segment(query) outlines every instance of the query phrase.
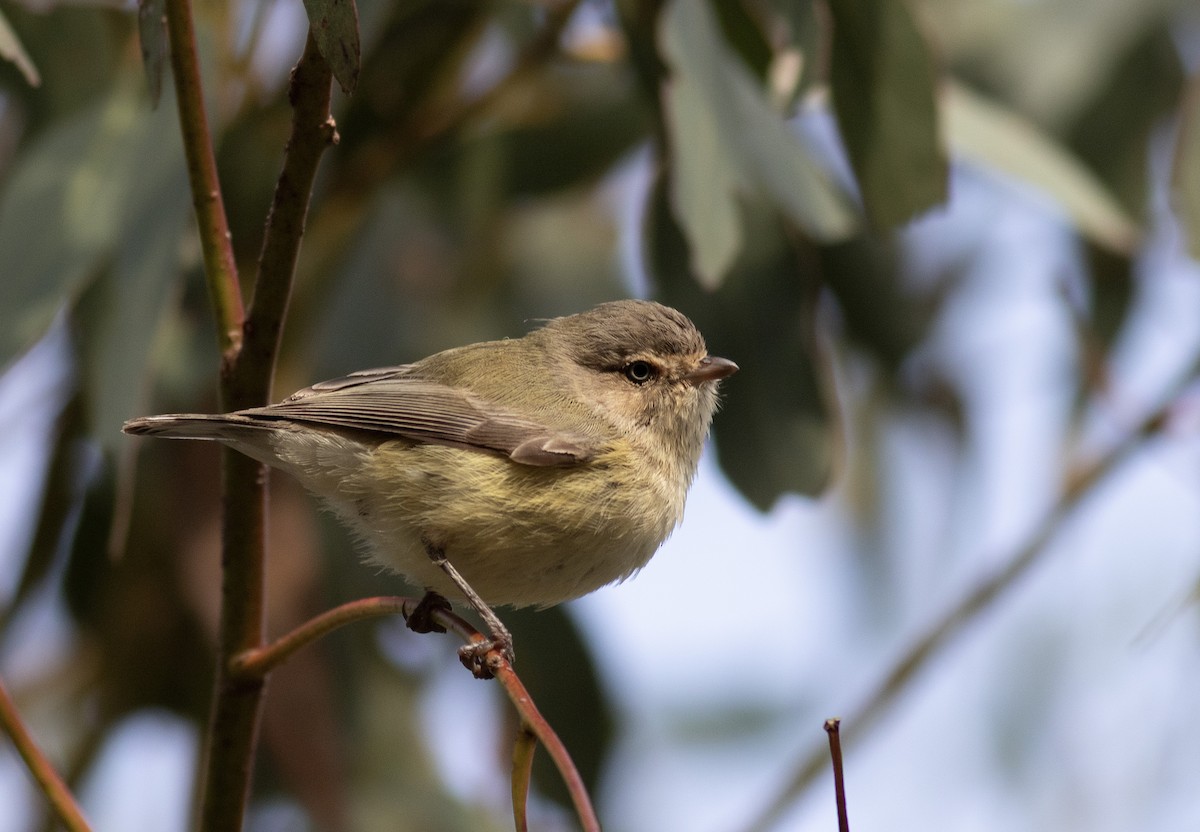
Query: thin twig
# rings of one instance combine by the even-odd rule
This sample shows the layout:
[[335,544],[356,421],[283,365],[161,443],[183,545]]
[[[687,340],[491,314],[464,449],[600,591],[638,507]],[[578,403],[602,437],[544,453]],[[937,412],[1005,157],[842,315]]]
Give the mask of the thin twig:
[[849,832],[849,827],[845,791],[844,774],[840,735],[840,719],[836,718],[827,719],[824,726],[827,733],[835,788],[835,802],[838,820],[838,826],[839,832]]
[[332,631],[355,621],[398,614],[407,617],[418,604],[417,599],[402,597],[374,597],[348,602],[321,614],[267,645],[242,652],[234,658],[230,668],[234,674],[247,678],[257,677],[262,678],[289,658],[298,650]]
[[165,8],[173,74],[182,137],[210,297],[216,319],[219,350],[226,361],[231,361],[241,346],[244,312],[238,276],[205,108],[190,0],[168,0]]
[[[167,17],[181,127],[222,357],[220,378],[223,403],[228,410],[266,404],[312,186],[320,156],[336,135],[329,115],[330,71],[310,40],[292,76],[289,95],[293,108],[293,126],[267,225],[254,299],[248,317],[243,307],[204,106],[189,0],[168,0]],[[263,679],[235,674],[230,667],[232,658],[262,645],[264,628],[264,467],[227,449],[223,455],[222,528],[222,595],[218,641],[218,670],[206,745],[199,828],[208,832],[242,828],[249,790],[263,691]]]
[[511,784],[511,794],[514,816],[514,824],[516,832],[528,832],[527,804],[532,776],[532,767],[537,744],[537,737],[529,726],[522,721],[515,738],[512,758],[513,762]]
[[523,725],[529,729],[547,749],[566,785],[584,832],[599,832],[600,827],[584,783],[564,745],[538,710],[512,667],[497,650],[492,650],[488,655],[490,669],[522,717]]
[[[231,677],[244,683],[261,681],[267,673],[277,667],[298,650],[334,630],[350,623],[398,613],[407,618],[419,604],[419,599],[403,597],[376,597],[349,602],[320,615],[267,645],[244,650],[233,657],[229,665]],[[583,829],[587,832],[598,832],[600,827],[582,779],[564,745],[539,711],[515,672],[500,650],[493,648],[486,653],[486,663],[519,714],[522,726],[514,756],[514,814],[519,817],[516,799],[519,772],[528,766],[519,762],[527,752],[520,747],[534,737],[546,747],[568,789]],[[468,645],[491,644],[490,640],[461,617],[448,610],[434,608],[429,614],[447,631],[455,633]],[[528,792],[528,775],[526,771],[523,791]],[[533,753],[532,746],[527,753],[531,761]]]
[[[200,829],[205,832],[241,829],[248,795],[263,689],[261,680],[234,680],[227,674],[225,657],[261,642],[263,629],[264,470],[260,465],[227,449],[222,453],[222,595],[218,640],[218,668],[205,747],[204,781],[201,787]],[[220,388],[223,404],[230,408],[242,406],[235,371],[243,340],[245,315],[205,108],[190,0],[169,0],[166,4],[167,29],[182,137],[221,357]]]
[[17,751],[60,821],[71,832],[92,832],[90,827],[69,789],[37,745],[22,721],[15,705],[2,680],[0,680],[0,725],[10,737]]
[[[1059,499],[1023,546],[998,570],[975,585],[945,614],[909,646],[885,674],[881,682],[847,721],[854,729],[846,738],[855,741],[869,732],[879,720],[890,712],[920,674],[941,651],[987,608],[1011,589],[1051,550],[1049,544],[1073,511],[1100,483],[1161,429],[1183,388],[1195,377],[1197,368],[1193,367],[1150,414],[1120,442],[1099,459],[1069,475]],[[824,769],[826,751],[816,743],[793,768],[793,774],[779,793],[747,828],[751,832],[763,832],[773,827],[785,810],[804,793]]]
[[269,398],[269,387],[281,333],[291,295],[294,276],[317,170],[324,151],[339,139],[330,111],[333,73],[321,54],[310,31],[301,57],[292,71],[288,95],[293,109],[291,131],[268,215],[259,262],[259,269],[245,327],[243,350],[239,356],[239,375],[258,380],[264,389],[254,391],[255,397]]

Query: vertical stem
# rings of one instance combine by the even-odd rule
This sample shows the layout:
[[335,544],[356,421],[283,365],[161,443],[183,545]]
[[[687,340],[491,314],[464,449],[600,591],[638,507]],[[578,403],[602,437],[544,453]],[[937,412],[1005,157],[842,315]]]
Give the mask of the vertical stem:
[[240,347],[244,314],[237,269],[221,192],[205,107],[190,0],[167,0],[165,8],[173,78],[194,208],[199,229],[209,292],[217,322],[219,349],[225,361],[230,361]]
[[[223,451],[222,484],[222,583],[215,690],[206,738],[199,827],[202,832],[236,832],[242,828],[249,793],[265,678],[245,678],[230,672],[231,657],[262,645],[264,638],[265,467],[229,449]],[[223,386],[231,400],[239,397],[228,393],[229,374],[223,374]]]
[[[241,830],[248,796],[265,680],[233,677],[228,670],[230,657],[262,644],[264,627],[264,467],[227,449],[223,454],[222,481],[222,580],[216,681],[206,741],[199,827],[206,832]],[[221,355],[221,393],[224,406],[233,408],[260,403],[239,371],[245,315],[205,107],[190,0],[168,0],[166,7],[167,26],[183,143]]]
[[[168,0],[167,15],[182,134],[222,356],[221,389],[223,405],[230,410],[266,404],[317,166],[323,150],[337,139],[330,113],[331,73],[311,36],[292,75],[288,96],[293,106],[292,130],[267,223],[253,303],[247,315],[243,307],[204,106],[189,0]],[[223,456],[221,605],[215,690],[206,743],[199,826],[205,832],[241,830],[249,794],[265,678],[235,672],[234,658],[262,646],[264,637],[265,467],[228,449]]]

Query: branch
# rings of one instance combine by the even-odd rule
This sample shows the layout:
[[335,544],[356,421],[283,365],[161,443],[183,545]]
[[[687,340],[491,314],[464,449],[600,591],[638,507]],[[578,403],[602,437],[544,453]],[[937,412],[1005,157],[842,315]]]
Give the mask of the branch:
[[288,96],[293,109],[291,132],[285,151],[284,161],[267,218],[257,278],[244,333],[245,340],[238,362],[239,376],[254,383],[253,395],[266,404],[276,355],[290,297],[317,169],[323,152],[339,139],[331,112],[332,70],[320,54],[310,29],[302,55],[292,72]]
[[[547,749],[566,785],[584,832],[599,832],[600,827],[584,783],[564,745],[538,710],[512,667],[497,650],[489,651],[487,664],[522,718],[521,732],[526,733],[531,732]],[[514,803],[514,813],[517,818],[523,816],[523,809],[519,811]],[[477,633],[478,640],[483,640],[483,636]],[[517,796],[514,791],[514,801]]]
[[373,597],[345,603],[310,620],[284,636],[267,645],[244,651],[236,656],[231,663],[231,672],[243,678],[262,678],[289,658],[300,649],[332,631],[352,622],[399,614],[407,618],[418,603],[416,599],[403,597]]
[[[528,790],[528,769],[533,757],[532,737],[541,742],[547,749],[567,787],[584,831],[598,832],[600,827],[582,779],[562,742],[539,711],[514,670],[499,650],[490,650],[485,659],[486,665],[503,688],[521,718],[521,727],[514,753],[513,791],[514,813],[520,830],[520,819],[524,817],[524,797]],[[334,630],[352,622],[400,613],[407,618],[419,603],[417,599],[402,597],[376,597],[349,602],[324,613],[267,645],[250,648],[235,655],[229,663],[231,677],[248,682],[259,682],[298,650]],[[448,610],[432,610],[431,615],[443,628],[458,635],[467,644],[485,643],[488,639],[462,618]]]
[[34,741],[22,722],[14,702],[0,679],[0,725],[11,738],[16,749],[60,821],[69,832],[91,832],[91,828],[67,786]]
[[244,314],[237,269],[224,207],[204,102],[190,0],[167,0],[165,9],[173,75],[185,156],[204,260],[207,283],[217,325],[219,351],[227,363],[235,357],[241,345]]
[[[189,0],[168,0],[167,19],[182,134],[222,358],[221,393],[226,410],[266,404],[316,169],[322,152],[336,137],[329,112],[331,72],[310,38],[290,80],[289,99],[293,107],[292,129],[267,224],[253,302],[247,318],[242,302],[205,111]],[[250,678],[232,672],[231,658],[262,644],[264,623],[265,467],[228,449],[223,453],[222,514],[222,580],[216,687],[206,742],[200,828],[206,832],[220,832],[242,828],[251,778],[264,683],[263,677]]]
[[[925,668],[986,609],[1013,588],[1050,550],[1049,544],[1065,521],[1088,495],[1151,437],[1159,433],[1183,388],[1197,374],[1194,367],[1154,411],[1149,415],[1121,442],[1096,461],[1081,467],[1067,479],[1061,496],[1023,547],[1014,553],[1003,567],[968,591],[948,612],[913,643],[890,668],[876,688],[856,711],[843,721],[850,727],[849,739],[857,740],[868,733],[880,719],[889,714]],[[798,761],[788,782],[756,820],[746,828],[751,832],[764,832],[772,827],[791,804],[797,800],[825,768],[826,750],[818,742]]]

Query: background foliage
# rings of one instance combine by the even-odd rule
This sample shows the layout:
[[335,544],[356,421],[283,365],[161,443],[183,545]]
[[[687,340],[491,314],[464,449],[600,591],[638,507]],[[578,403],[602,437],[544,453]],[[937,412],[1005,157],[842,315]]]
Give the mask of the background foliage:
[[[1198,277],[1181,250],[1200,253],[1200,136],[1194,80],[1200,17],[1184,2],[1107,0],[775,0],[564,3],[366,0],[358,4],[363,59],[353,95],[334,99],[341,142],[322,163],[287,328],[276,393],[356,368],[404,361],[459,343],[522,333],[527,322],[637,292],[680,306],[702,327],[714,352],[740,362],[714,433],[720,469],[748,504],[776,519],[819,495],[846,613],[819,623],[843,656],[826,679],[812,651],[800,658],[815,679],[786,705],[761,703],[751,690],[702,712],[700,723],[724,726],[707,748],[716,772],[739,766],[719,753],[730,732],[801,739],[827,712],[847,709],[915,627],[997,563],[995,552],[926,534],[938,557],[913,545],[913,528],[969,529],[1004,554],[1035,528],[992,497],[983,455],[1017,446],[1040,490],[1028,515],[1051,509],[1087,456],[1158,403],[1172,371],[1193,366],[1194,320],[1162,299]],[[203,725],[209,692],[217,582],[216,455],[183,442],[135,450],[118,426],[134,414],[214,409],[216,360],[170,85],[155,85],[153,37],[145,74],[135,11],[123,5],[0,3],[0,350],[10,436],[30,436],[31,455],[11,454],[13,527],[0,581],[0,661],[29,720],[71,777],[84,782],[132,716],[170,713],[174,725]],[[363,627],[335,636],[272,676],[256,788],[258,829],[281,815],[320,829],[506,829],[503,803],[466,792],[430,758],[429,699],[447,644],[414,645],[391,627]],[[196,6],[218,161],[238,260],[251,275],[290,117],[283,87],[308,25],[298,3],[244,0]],[[557,610],[510,615],[525,681],[593,784],[630,726],[620,678],[573,616]],[[289,483],[274,481],[269,630],[278,633],[335,602],[405,589],[346,556],[350,545]],[[1076,643],[1027,637],[1024,649],[1002,641],[989,658],[1022,681],[972,717],[1001,759],[980,778],[1017,781],[1046,735],[1035,726],[1069,695],[1062,679]],[[1022,801],[1017,787],[996,817],[1070,827],[1070,800]],[[1037,423],[1000,438],[990,421],[1011,389],[1030,396]],[[1054,321],[1044,361],[1020,361],[1024,325],[1045,336],[1022,312]],[[704,608],[753,617],[754,586],[728,586]],[[771,786],[790,780],[791,754],[774,753],[752,799],[765,808]],[[1145,804],[1167,805],[1172,783],[1197,760],[1151,755],[1167,774]],[[1123,644],[1170,598],[1128,598],[1142,613],[1110,637]],[[691,817],[665,800],[629,828],[663,828],[645,819]],[[1177,483],[1194,515],[1197,482],[1192,470]],[[813,539],[780,542],[802,567]],[[7,828],[40,823],[34,797]],[[702,632],[704,624],[663,619],[661,628]],[[883,794],[852,792],[851,815]],[[1083,800],[1102,785],[1066,778]],[[1161,333],[1162,351],[1141,349],[1148,330]],[[1163,441],[1186,446],[1187,419]],[[1005,388],[1004,373],[1041,382]],[[561,795],[550,775],[540,782],[550,800]],[[463,709],[488,709],[479,690]],[[60,599],[67,618],[46,626]],[[702,727],[679,744],[704,744]],[[1157,518],[1169,529],[1187,512]]]

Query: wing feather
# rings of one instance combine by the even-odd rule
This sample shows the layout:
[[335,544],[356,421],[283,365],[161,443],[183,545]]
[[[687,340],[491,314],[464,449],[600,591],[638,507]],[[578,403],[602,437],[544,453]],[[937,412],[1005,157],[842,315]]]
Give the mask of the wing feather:
[[274,405],[242,411],[238,414],[255,419],[300,422],[403,437],[412,441],[457,446],[505,455],[517,463],[535,466],[569,466],[588,461],[601,449],[601,442],[569,431],[558,430],[493,404],[474,393],[417,377],[410,364],[398,367],[364,371],[311,386]]

